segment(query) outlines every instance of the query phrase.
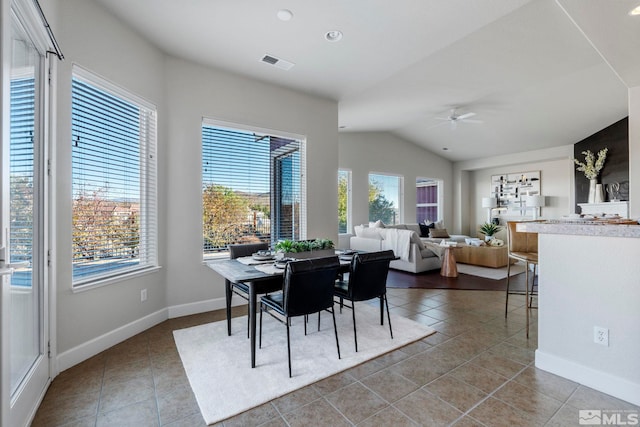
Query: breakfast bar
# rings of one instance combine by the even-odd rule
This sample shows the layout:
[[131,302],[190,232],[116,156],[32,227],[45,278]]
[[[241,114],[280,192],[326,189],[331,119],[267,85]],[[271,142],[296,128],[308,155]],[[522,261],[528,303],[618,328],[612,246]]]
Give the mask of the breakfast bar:
[[539,291],[538,348],[536,352],[536,367],[567,378],[634,404],[640,405],[640,296],[640,225],[601,221],[548,221],[518,224],[518,231],[537,232],[539,244]]

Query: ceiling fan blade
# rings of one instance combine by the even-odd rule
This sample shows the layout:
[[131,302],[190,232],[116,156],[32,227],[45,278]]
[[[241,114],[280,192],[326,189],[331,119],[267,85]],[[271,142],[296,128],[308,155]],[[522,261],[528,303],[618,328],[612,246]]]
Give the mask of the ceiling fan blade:
[[481,120],[473,119],[464,119],[463,121],[466,123],[485,123]]
[[463,120],[467,119],[476,115],[476,113],[470,112],[455,117],[456,120]]

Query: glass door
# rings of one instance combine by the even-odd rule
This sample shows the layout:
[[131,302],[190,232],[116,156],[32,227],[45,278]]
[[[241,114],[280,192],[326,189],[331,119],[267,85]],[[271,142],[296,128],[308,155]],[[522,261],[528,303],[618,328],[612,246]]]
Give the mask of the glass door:
[[44,56],[37,50],[16,14],[12,14],[11,43],[11,60],[9,90],[9,115],[3,117],[3,126],[9,125],[9,141],[5,140],[7,133],[3,132],[1,169],[2,199],[0,267],[4,273],[2,277],[2,388],[2,425],[25,425],[49,380],[47,295],[45,291],[44,262],[44,169],[43,164],[44,140],[43,136],[44,76]]

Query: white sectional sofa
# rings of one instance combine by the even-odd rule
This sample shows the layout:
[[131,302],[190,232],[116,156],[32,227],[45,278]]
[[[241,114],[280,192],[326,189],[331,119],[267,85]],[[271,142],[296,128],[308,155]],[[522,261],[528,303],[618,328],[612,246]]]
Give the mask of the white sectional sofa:
[[[424,246],[426,242],[438,243],[444,238],[432,237],[420,237],[420,225],[416,224],[403,224],[380,227],[354,226],[355,236],[350,237],[350,248],[355,250],[370,251],[377,251],[391,249],[401,258],[391,262],[390,267],[396,269],[413,273],[417,273],[441,268],[440,254]],[[409,242],[408,251],[397,249],[398,238],[404,243],[408,238]],[[469,236],[453,235],[444,240],[463,242]]]

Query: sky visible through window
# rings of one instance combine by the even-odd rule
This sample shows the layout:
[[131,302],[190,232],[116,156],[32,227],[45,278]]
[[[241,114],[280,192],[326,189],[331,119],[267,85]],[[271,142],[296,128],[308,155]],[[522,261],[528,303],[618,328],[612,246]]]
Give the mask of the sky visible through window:
[[[266,136],[262,137],[250,132],[203,126],[203,188],[211,184],[215,184],[234,189],[236,191],[262,193],[270,192],[270,137]],[[233,174],[228,170],[233,167]],[[227,165],[221,168],[220,165]],[[220,158],[224,155],[224,160]]]

